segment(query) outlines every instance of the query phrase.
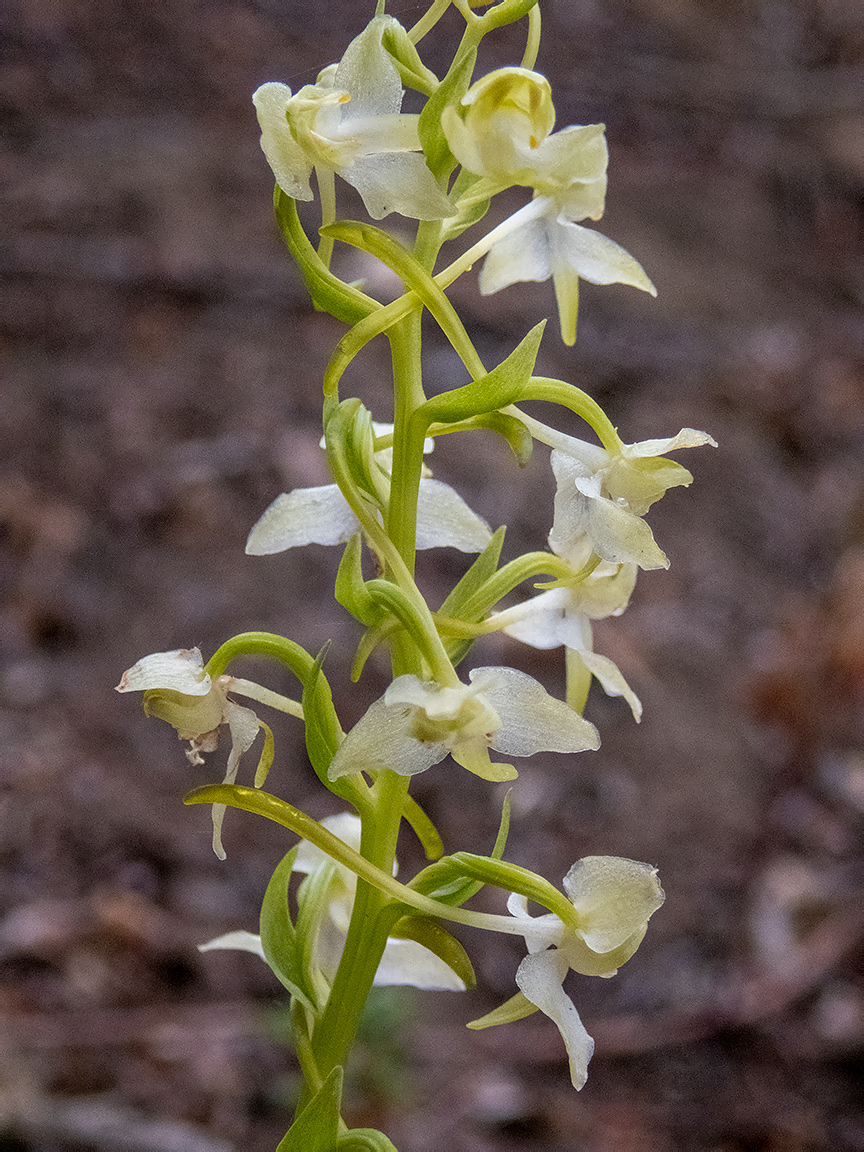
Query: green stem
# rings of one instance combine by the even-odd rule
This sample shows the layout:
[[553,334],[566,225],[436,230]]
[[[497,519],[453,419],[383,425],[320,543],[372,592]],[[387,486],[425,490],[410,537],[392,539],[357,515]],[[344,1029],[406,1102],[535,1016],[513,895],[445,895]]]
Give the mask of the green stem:
[[528,14],[528,35],[526,45],[521,64],[522,68],[533,70],[538,56],[541,34],[541,16],[539,2],[531,8]]
[[416,546],[416,510],[422,467],[422,438],[418,447],[411,435],[411,416],[425,401],[420,363],[421,347],[421,312],[414,311],[397,324],[389,333],[394,386],[394,423],[393,462],[387,524],[387,534],[399,553],[407,569],[413,576]]
[[290,669],[303,685],[316,672],[316,664],[315,659],[301,647],[292,641],[276,634],[257,631],[238,634],[222,644],[206,664],[205,669],[213,679],[223,674],[230,663],[241,656],[250,655],[271,659]]
[[[315,170],[321,204],[322,228],[334,222],[336,218],[335,174],[332,169],[316,166]],[[325,234],[321,232],[318,249],[318,255],[325,267],[329,269],[334,245],[334,241]]]
[[416,45],[435,26],[450,6],[451,0],[435,0],[430,8],[418,22],[408,30],[408,37]]
[[[344,1063],[353,1044],[362,1014],[387,942],[388,933],[399,913],[391,898],[375,884],[358,876],[354,906],[342,956],[323,1015],[315,1030],[312,1044],[317,1066],[325,1077],[333,1067]],[[410,779],[388,770],[379,775],[372,790],[373,811],[363,822],[360,855],[381,874],[392,875],[399,829]]]

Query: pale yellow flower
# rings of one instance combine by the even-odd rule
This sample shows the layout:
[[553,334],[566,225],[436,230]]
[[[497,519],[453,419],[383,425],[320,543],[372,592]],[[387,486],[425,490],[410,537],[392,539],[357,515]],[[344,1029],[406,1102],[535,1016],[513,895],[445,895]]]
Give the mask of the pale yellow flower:
[[379,219],[394,211],[415,219],[440,219],[452,213],[452,207],[424,162],[418,132],[418,116],[400,113],[403,93],[398,71],[381,41],[385,29],[398,23],[390,16],[376,16],[362,33],[351,42],[339,64],[324,69],[315,85],[306,85],[294,95],[289,87],[279,82],[265,83],[252,95],[261,128],[261,146],[281,188],[294,199],[313,200],[309,179],[314,167],[336,173],[358,190],[371,217]]

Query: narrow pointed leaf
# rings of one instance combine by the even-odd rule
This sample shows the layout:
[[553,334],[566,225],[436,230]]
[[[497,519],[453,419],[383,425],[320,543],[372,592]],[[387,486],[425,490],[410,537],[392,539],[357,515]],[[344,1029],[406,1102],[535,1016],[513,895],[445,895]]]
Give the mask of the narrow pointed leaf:
[[443,843],[439,834],[431,819],[414,798],[406,794],[403,804],[403,817],[412,829],[420,842],[428,860],[438,860],[443,855]]
[[477,54],[475,49],[456,58],[447,75],[426,103],[420,115],[418,131],[428,166],[435,176],[441,177],[449,175],[456,163],[455,158],[450,150],[441,127],[441,114],[444,107],[459,102],[468,90],[476,61]]
[[308,967],[303,963],[298,946],[297,933],[291,919],[288,899],[289,895],[289,885],[297,852],[296,846],[287,854],[276,868],[265,892],[260,915],[260,928],[262,948],[268,963],[283,985],[313,1013],[318,1013],[311,984],[307,978]]
[[472,564],[441,605],[440,611],[443,615],[459,618],[462,605],[480,589],[494,574],[497,569],[506,530],[506,526],[501,526],[493,535],[488,545]]
[[302,700],[306,729],[306,745],[310,761],[318,776],[328,785],[326,772],[341,740],[341,727],[336,716],[329,685],[321,669],[321,664],[326,653],[326,646],[316,659],[314,669],[304,685]]
[[286,1135],[277,1147],[276,1152],[332,1152],[336,1146],[340,1118],[343,1075],[343,1066],[337,1066],[330,1073],[319,1090],[299,1114]]
[[542,320],[526,335],[509,356],[486,375],[460,388],[433,397],[418,409],[413,418],[419,427],[426,428],[433,422],[452,423],[506,407],[520,399],[531,378],[546,322]]
[[362,567],[362,537],[358,532],[348,541],[338,568],[335,584],[335,599],[360,622],[368,627],[374,626],[382,617],[381,610],[366,590]]

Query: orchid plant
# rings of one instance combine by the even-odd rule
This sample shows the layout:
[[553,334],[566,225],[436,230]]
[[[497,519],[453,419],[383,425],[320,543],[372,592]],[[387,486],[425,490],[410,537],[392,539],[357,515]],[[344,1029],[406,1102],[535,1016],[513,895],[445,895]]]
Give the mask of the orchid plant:
[[[304,1082],[295,1117],[280,1151],[394,1147],[381,1132],[347,1127],[341,1109],[342,1076],[370,990],[375,983],[464,991],[476,983],[467,948],[448,928],[457,923],[470,947],[478,930],[520,936],[527,946],[511,999],[469,1027],[502,1025],[539,1010],[554,1022],[564,1039],[574,1088],[584,1085],[593,1044],[563,986],[569,972],[609,977],[634,954],[664,896],[653,866],[611,856],[581,858],[558,887],[505,857],[510,799],[505,800],[498,837],[488,852],[445,851],[442,836],[409,792],[411,778],[448,758],[489,782],[514,780],[518,769],[489,755],[520,758],[543,750],[571,754],[598,749],[601,737],[583,713],[592,677],[640,717],[642,704],[614,662],[593,651],[591,621],[624,612],[640,570],[669,566],[644,517],[668,488],[691,483],[692,475],[666,453],[713,443],[709,435],[688,428],[667,439],[625,444],[599,405],[583,390],[535,372],[543,324],[528,331],[501,363],[486,367],[444,289],[482,260],[480,291],[490,295],[518,281],[553,279],[563,342],[575,341],[579,279],[655,291],[636,259],[581,221],[603,216],[608,153],[602,124],[556,130],[551,84],[534,70],[541,33],[538,0],[436,0],[410,30],[379,8],[339,60],[294,94],[284,83],[265,83],[254,95],[263,151],[276,179],[275,217],[316,307],[348,325],[324,371],[322,441],[334,483],[277,495],[250,532],[246,551],[254,557],[312,544],[342,546],[334,596],[363,628],[352,670],[356,680],[374,650],[388,653],[393,682],[348,733],[343,730],[324,670],[324,650],[315,657],[286,637],[253,631],[230,638],[206,663],[196,648],[146,655],[123,675],[118,691],[143,692],[144,710],[172,724],[198,766],[227,727],[230,745],[223,782],[194,789],[185,802],[212,805],[214,850],[223,860],[222,824],[228,806],[269,818],[300,838],[277,866],[264,896],[258,932],[239,929],[201,947],[249,950],[262,958],[288,992],[290,1025]],[[452,487],[433,477],[424,460],[440,435],[495,433],[522,465],[536,442],[550,448],[555,494],[547,549],[500,563],[505,528],[493,532]],[[276,748],[261,708],[284,712],[303,724],[310,765],[345,811],[319,822],[263,788]],[[534,647],[565,649],[566,694],[557,700],[534,678],[510,667],[456,668],[482,636],[501,631]],[[339,393],[344,370],[379,333],[390,342],[393,384],[392,424],[375,421],[361,401]],[[464,366],[468,382],[450,391],[428,395],[419,335],[423,310],[431,314]],[[352,245],[388,266],[404,284],[404,294],[386,304],[338,275],[337,244]],[[452,547],[474,558],[442,604],[431,608],[415,576],[416,550]],[[475,79],[478,45],[503,26],[525,20],[526,47],[520,63]],[[462,37],[443,78],[426,67],[417,48],[452,4],[465,22]],[[248,655],[271,660],[292,671],[302,689],[296,701],[228,670]],[[340,218],[341,181],[354,187],[373,221],[395,213],[417,224],[411,247],[373,224]],[[465,247],[463,233],[479,229],[492,197],[512,187],[531,190],[525,205]],[[396,848],[403,820],[417,834],[430,863],[406,883],[396,876]],[[528,400],[568,409],[583,420],[592,438],[577,440],[522,410]],[[469,905],[484,885],[506,892],[506,910],[494,915]],[[316,245],[301,222],[296,202],[319,200],[321,219]],[[260,732],[264,735],[251,785],[235,781]],[[425,101],[418,115],[401,112],[405,87]],[[458,252],[445,264],[440,253],[455,242]],[[543,575],[538,592],[518,591]]]

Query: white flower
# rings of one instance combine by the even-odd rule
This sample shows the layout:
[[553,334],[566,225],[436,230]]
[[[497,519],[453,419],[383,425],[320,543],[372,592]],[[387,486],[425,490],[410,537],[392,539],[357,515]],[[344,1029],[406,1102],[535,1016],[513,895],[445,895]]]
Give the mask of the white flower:
[[693,478],[690,472],[675,461],[663,458],[662,454],[676,449],[717,443],[707,433],[686,428],[673,437],[622,445],[616,452],[569,437],[558,439],[559,446],[550,456],[557,483],[553,526],[549,539],[552,549],[562,556],[579,549],[588,541],[592,549],[605,561],[615,564],[634,564],[644,569],[667,568],[670,562],[657,544],[649,527],[642,516],[670,487],[690,485]]
[[612,660],[593,651],[591,620],[620,615],[626,607],[635,584],[637,569],[634,564],[615,565],[603,563],[581,581],[562,585],[541,593],[500,614],[501,620],[513,621],[502,630],[513,637],[538,649],[549,649],[564,645],[601,684],[608,696],[624,696],[637,721],[641,718],[642,708],[640,701]]
[[[361,527],[337,485],[332,484],[292,491],[278,496],[267,508],[252,529],[246,542],[246,553],[252,555],[268,555],[311,543],[331,545],[347,542]],[[416,547],[421,550],[436,547],[453,547],[469,553],[482,551],[492,538],[488,526],[462,499],[452,487],[425,475],[420,480],[417,509]],[[374,453],[382,484],[387,487],[392,463],[392,448],[385,448]],[[372,428],[379,437],[392,431],[392,426],[372,422]],[[429,438],[424,445],[424,452],[431,452],[434,442]]]
[[[571,346],[575,342],[579,294],[578,286],[580,278],[599,285],[620,283],[632,286],[656,296],[656,289],[640,265],[625,249],[603,235],[577,223],[569,214],[572,209],[562,208],[553,197],[537,197],[527,206],[519,226],[510,228],[492,245],[481,270],[479,284],[481,295],[490,295],[516,282],[553,280],[563,343]],[[510,221],[515,225],[517,213]]]
[[270,82],[259,87],[253,96],[262,133],[260,143],[280,187],[293,199],[312,200],[309,179],[313,167],[335,172],[358,190],[370,215],[377,220],[394,211],[415,219],[442,219],[454,210],[424,162],[418,132],[418,116],[400,113],[403,93],[398,71],[381,41],[386,28],[398,23],[390,16],[377,16],[349,45],[339,64],[330,66],[321,73],[316,84],[303,86],[295,95],[285,84]]
[[[293,871],[309,874],[325,867],[332,872],[327,894],[327,915],[320,925],[313,951],[313,962],[331,983],[339,964],[352,912],[356,889],[356,876],[351,870],[337,863],[319,848],[307,841],[300,841]],[[448,965],[430,950],[413,940],[393,937],[388,940],[374,979],[375,986],[408,985],[427,990],[465,991],[465,984]],[[265,959],[260,935],[241,931],[227,934],[200,946],[198,950],[233,949],[249,951]],[[361,824],[358,817],[347,813],[323,819],[321,825],[351,847],[359,852]]]
[[[586,975],[610,976],[634,954],[644,936],[649,918],[666,899],[653,866],[616,857],[590,856],[578,861],[564,878],[564,888],[578,915],[580,926],[575,931],[565,926],[558,916],[551,913],[536,917],[528,915],[526,898],[512,893],[508,901],[509,912],[524,922],[520,929],[530,952],[517,969],[516,982],[525,999],[552,1019],[560,1031],[568,1053],[573,1086],[580,1090],[587,1078],[587,1067],[595,1047],[571,1001],[563,989],[563,981],[570,970]],[[517,1009],[510,1018],[526,1014]]]
[[[253,710],[237,704],[227,696],[234,678],[227,675],[214,680],[205,672],[200,649],[194,648],[152,654],[143,658],[125,672],[116,688],[118,692],[144,691],[144,711],[168,722],[177,730],[178,738],[191,742],[186,755],[193,765],[203,764],[201,753],[214,751],[217,747],[220,726],[227,723],[232,743],[223,783],[235,782],[241,756],[252,746],[261,724]],[[226,806],[213,804],[213,848],[219,859],[226,859],[221,840],[221,828]]]
[[489,235],[491,242],[480,277],[481,294],[492,294],[517,281],[542,281],[553,277],[564,343],[575,342],[579,277],[598,284],[625,283],[656,295],[655,288],[637,261],[613,241],[575,222],[587,218],[599,220],[604,209],[608,157],[603,125],[571,126],[552,134],[555,116],[548,82],[542,75],[519,68],[501,68],[473,84],[457,108],[447,107],[442,114],[442,127],[452,152],[466,169],[484,178],[469,195],[489,194],[514,184],[533,187],[535,199]]
[[331,780],[353,772],[389,769],[406,776],[424,771],[451,754],[458,764],[486,779],[498,781],[515,778],[517,772],[511,765],[490,762],[489,748],[514,756],[528,756],[540,751],[576,752],[600,747],[596,728],[562,702],[551,697],[535,679],[519,671],[502,666],[474,669],[470,674],[471,684],[448,687],[422,681],[414,675],[400,675],[349,732],[334,757],[329,770]]

